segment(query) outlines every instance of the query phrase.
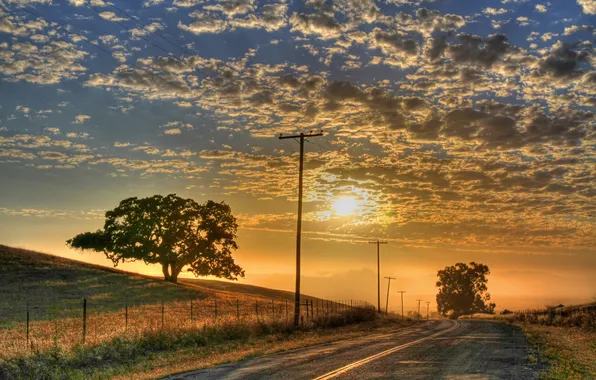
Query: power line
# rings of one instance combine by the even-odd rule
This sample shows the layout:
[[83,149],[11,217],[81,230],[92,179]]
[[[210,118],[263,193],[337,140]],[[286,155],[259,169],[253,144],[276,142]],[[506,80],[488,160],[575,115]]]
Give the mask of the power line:
[[[24,8],[18,8],[36,17],[40,18],[51,25],[62,30],[63,30],[69,34],[74,34],[79,37],[83,41],[110,55],[112,57],[112,53],[106,50],[97,44],[92,42],[85,37],[79,34],[73,33],[59,24],[55,22],[49,21],[41,15],[27,8],[23,7]],[[9,11],[14,17],[15,15],[12,10],[8,9],[8,13]]]
[[300,292],[301,248],[301,236],[302,214],[303,181],[304,157],[304,142],[310,137],[323,136],[322,132],[315,133],[311,132],[307,134],[301,133],[298,135],[292,135],[284,136],[280,133],[279,138],[280,140],[293,138],[292,139],[299,138],[300,148],[299,171],[299,187],[298,204],[297,227],[296,250],[296,285],[295,296],[294,319],[294,325],[298,327],[300,316]]
[[150,27],[149,26],[141,22],[134,17],[128,14],[128,13],[112,4],[109,4],[110,6],[118,11],[123,14],[130,19],[134,21],[140,25],[146,30],[150,33],[155,34],[179,49],[184,53],[191,55],[191,53],[187,50],[176,43],[170,40],[156,31],[152,31],[146,28]]
[[[151,45],[165,53],[168,56],[170,56],[175,59],[182,63],[184,63],[184,62],[174,55],[174,54],[155,44],[141,35],[137,35],[137,36]],[[107,20],[113,22],[120,26],[122,28],[132,33],[132,29],[127,27],[118,21],[112,20]],[[99,16],[100,18],[104,18],[101,16],[101,12],[96,9],[92,6],[88,5],[86,6],[96,12]]]

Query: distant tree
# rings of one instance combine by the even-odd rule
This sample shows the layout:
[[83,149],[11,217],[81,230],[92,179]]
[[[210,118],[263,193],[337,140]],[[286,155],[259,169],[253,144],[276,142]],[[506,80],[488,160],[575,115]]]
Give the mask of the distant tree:
[[506,315],[513,314],[513,312],[508,309],[504,309],[501,313],[501,315]]
[[157,195],[141,199],[134,197],[123,200],[115,209],[106,212],[103,230],[82,233],[67,241],[67,245],[75,249],[103,252],[116,266],[121,262],[142,261],[146,264],[161,264],[165,281],[176,283],[180,273],[185,267],[196,276],[210,275],[235,280],[239,276],[244,277],[244,270],[234,262],[231,252],[239,247],[235,243],[237,227],[236,220],[227,204],[208,201],[201,205],[191,199],[185,199],[172,194],[165,196]]
[[444,316],[452,318],[456,318],[461,315],[477,313],[494,313],[495,303],[485,303],[490,300],[490,295],[487,291],[487,277],[490,273],[488,266],[479,263],[471,262],[469,265],[464,263],[458,263],[454,265],[438,271],[438,280],[436,285],[439,289],[436,299],[438,306],[438,311]]

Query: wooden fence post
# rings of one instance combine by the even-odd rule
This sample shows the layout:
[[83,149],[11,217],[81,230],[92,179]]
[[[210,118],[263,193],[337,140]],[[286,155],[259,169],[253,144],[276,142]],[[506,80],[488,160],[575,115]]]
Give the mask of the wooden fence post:
[[83,343],[85,343],[86,339],[86,329],[87,311],[87,300],[85,297],[83,300]]
[[218,315],[218,309],[217,296],[214,296],[214,304],[215,318],[217,321]]
[[26,346],[28,350],[29,348],[29,344],[30,326],[30,314],[29,301],[27,301],[26,320]]
[[306,318],[308,322],[309,314],[309,302],[310,301],[306,300]]
[[240,300],[236,299],[236,307],[237,315],[237,319],[240,319],[239,302],[239,301]]
[[128,325],[128,298],[126,298],[125,301],[125,331],[127,331]]

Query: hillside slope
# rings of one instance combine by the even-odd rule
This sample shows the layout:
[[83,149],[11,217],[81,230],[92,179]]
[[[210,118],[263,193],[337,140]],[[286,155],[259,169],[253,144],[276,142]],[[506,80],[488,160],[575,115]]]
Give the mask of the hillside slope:
[[201,279],[181,279],[181,284],[171,284],[157,278],[86,263],[42,253],[0,245],[0,320],[0,324],[22,321],[26,313],[27,304],[29,302],[32,320],[51,319],[80,315],[81,309],[81,300],[87,297],[89,307],[93,310],[116,310],[124,308],[126,303],[130,305],[155,304],[163,302],[186,301],[192,298],[199,300],[219,295],[229,297],[230,295],[243,299],[292,299],[294,293],[248,285]]

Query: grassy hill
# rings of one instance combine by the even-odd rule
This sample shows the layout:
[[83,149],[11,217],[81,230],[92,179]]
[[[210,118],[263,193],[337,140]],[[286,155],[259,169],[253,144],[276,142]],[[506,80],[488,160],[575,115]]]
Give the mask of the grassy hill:
[[293,293],[289,292],[242,284],[200,279],[180,279],[181,284],[171,284],[157,278],[86,263],[37,252],[0,245],[0,321],[0,325],[23,320],[29,302],[32,320],[56,319],[80,315],[82,298],[87,298],[89,307],[96,311],[110,311],[124,308],[127,301],[129,305],[159,304],[163,301],[170,302],[206,299],[212,297],[236,297],[242,299],[293,300]]

